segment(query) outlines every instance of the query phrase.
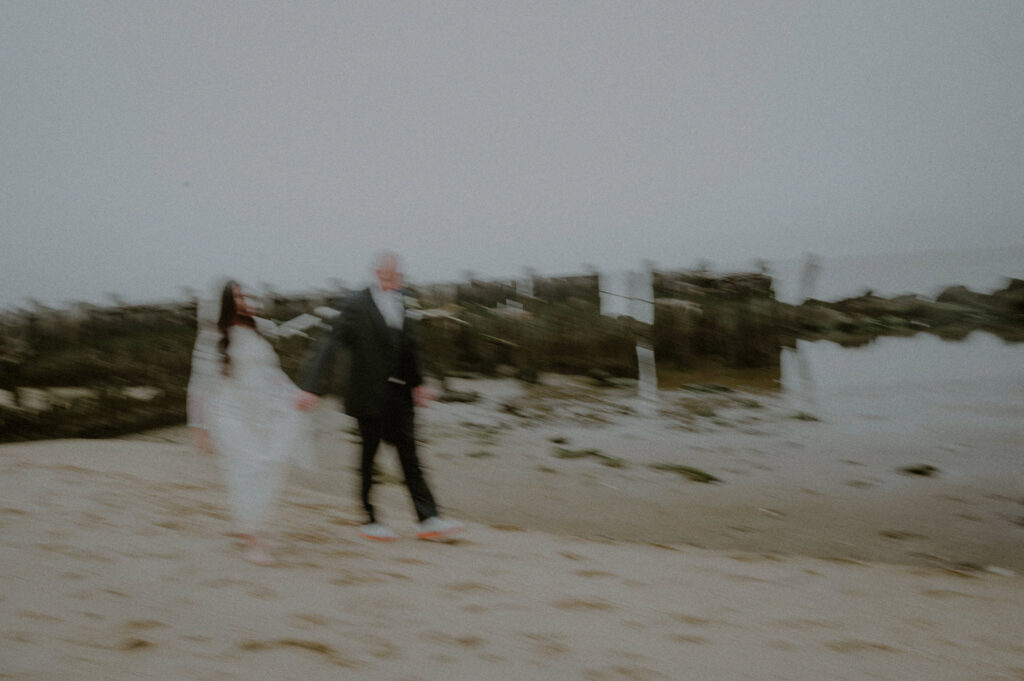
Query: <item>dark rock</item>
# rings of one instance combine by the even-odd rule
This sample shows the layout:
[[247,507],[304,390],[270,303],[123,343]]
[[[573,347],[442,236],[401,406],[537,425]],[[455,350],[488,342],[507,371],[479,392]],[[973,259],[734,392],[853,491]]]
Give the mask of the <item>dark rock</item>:
[[929,330],[931,333],[946,341],[960,341],[966,339],[975,328],[973,325],[956,324],[937,327]]
[[899,471],[904,474],[925,477],[935,477],[939,472],[937,468],[929,464],[917,464],[900,468]]
[[707,484],[719,483],[721,480],[706,471],[689,466],[671,463],[656,463],[648,466],[653,470],[671,472],[678,474],[692,481]]
[[888,299],[878,297],[869,292],[864,295],[835,302],[832,306],[837,311],[853,316],[871,317],[872,318],[887,314],[893,313],[893,303]]
[[500,377],[505,378],[516,378],[519,376],[520,370],[514,366],[506,364],[500,364],[495,367],[495,374]]
[[680,389],[686,390],[691,392],[715,394],[728,393],[733,392],[733,389],[727,386],[716,384],[685,384],[680,386]]
[[919,317],[922,310],[926,308],[928,302],[915,294],[908,294],[889,299],[886,303],[886,311],[890,315],[904,319],[910,319]]
[[991,296],[973,291],[962,285],[946,287],[936,298],[936,302],[941,303],[952,303],[960,305],[978,307],[988,307],[992,305]]
[[935,302],[933,303],[924,303],[916,319],[926,323],[932,327],[944,325],[969,324],[976,324],[985,320],[988,316],[977,306],[946,302]]
[[995,306],[1003,310],[1013,313],[1024,313],[1024,280],[1018,279],[1010,279],[1008,285],[1003,289],[992,294],[992,299]]
[[828,332],[854,326],[854,319],[849,315],[816,302],[812,302],[801,305],[796,314],[797,322],[801,328],[818,332]]
[[856,333],[836,333],[828,334],[825,338],[845,348],[856,348],[868,345],[874,341],[879,335],[877,331],[873,332],[864,331]]
[[437,402],[448,403],[471,403],[476,402],[479,398],[479,392],[475,391],[444,390],[437,397]]
[[903,329],[910,325],[910,321],[904,317],[899,316],[892,314],[887,314],[880,317],[876,322],[885,329]]

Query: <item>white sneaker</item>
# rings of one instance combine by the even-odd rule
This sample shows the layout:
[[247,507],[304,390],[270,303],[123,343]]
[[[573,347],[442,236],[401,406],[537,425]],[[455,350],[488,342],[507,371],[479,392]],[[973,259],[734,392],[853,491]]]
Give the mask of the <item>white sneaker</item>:
[[358,528],[357,533],[361,536],[368,539],[385,542],[394,541],[398,539],[398,535],[388,527],[377,523],[369,523],[363,525]]
[[433,516],[417,524],[417,537],[426,540],[446,540],[458,533],[465,530],[465,526],[459,522],[438,516]]

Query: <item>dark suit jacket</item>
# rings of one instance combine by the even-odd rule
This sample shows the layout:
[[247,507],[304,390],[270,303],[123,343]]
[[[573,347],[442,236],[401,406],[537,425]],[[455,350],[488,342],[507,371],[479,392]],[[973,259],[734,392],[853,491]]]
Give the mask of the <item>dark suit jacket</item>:
[[[319,339],[310,352],[299,387],[309,392],[324,394],[327,376],[331,371],[333,357],[341,345],[348,350],[348,360],[341,392],[346,413],[357,418],[380,416],[384,410],[388,390],[397,387],[407,399],[403,400],[411,410],[411,389],[422,384],[418,354],[413,326],[406,317],[401,333],[389,328],[373,300],[369,288],[350,294],[343,304],[340,315],[333,321],[330,331]],[[405,385],[389,383],[389,378],[399,378]]]

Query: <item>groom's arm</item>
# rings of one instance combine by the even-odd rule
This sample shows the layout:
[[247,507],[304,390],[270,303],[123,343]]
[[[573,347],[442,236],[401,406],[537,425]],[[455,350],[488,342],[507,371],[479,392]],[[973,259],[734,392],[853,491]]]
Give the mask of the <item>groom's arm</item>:
[[407,340],[405,350],[407,354],[405,376],[408,385],[412,388],[414,404],[419,407],[425,406],[435,398],[435,394],[424,382],[422,372],[422,360],[418,335],[419,323],[411,324],[407,322],[406,333]]
[[409,386],[414,388],[423,384],[423,379],[421,369],[421,358],[419,348],[419,343],[417,334],[418,330],[417,324],[413,323],[407,322],[406,330],[407,340],[406,352],[408,353],[407,370],[405,378]]

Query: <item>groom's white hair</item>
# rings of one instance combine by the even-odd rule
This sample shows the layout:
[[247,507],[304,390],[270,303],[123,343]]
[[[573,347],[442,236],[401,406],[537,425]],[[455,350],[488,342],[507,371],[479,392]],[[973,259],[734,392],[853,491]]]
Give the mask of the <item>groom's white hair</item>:
[[379,249],[374,255],[372,262],[371,270],[375,272],[380,269],[385,265],[389,265],[393,264],[396,270],[400,270],[401,264],[401,259],[395,251],[388,249]]

